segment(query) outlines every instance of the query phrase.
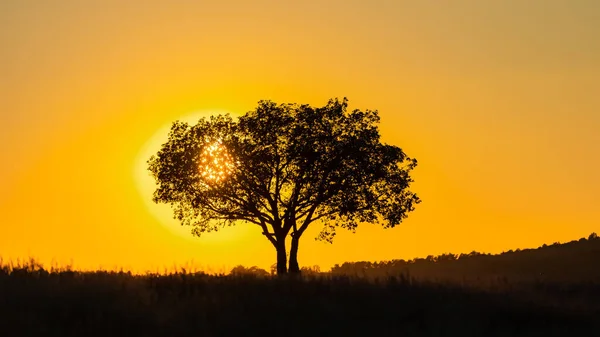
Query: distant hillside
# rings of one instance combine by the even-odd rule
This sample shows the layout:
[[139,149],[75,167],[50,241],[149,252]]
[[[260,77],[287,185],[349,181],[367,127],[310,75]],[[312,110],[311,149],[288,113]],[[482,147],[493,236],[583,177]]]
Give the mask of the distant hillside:
[[330,272],[335,275],[355,275],[371,278],[383,278],[394,275],[403,274],[408,274],[411,278],[444,281],[455,281],[469,283],[487,281],[519,281],[574,282],[600,282],[600,238],[593,232],[587,239],[583,238],[566,243],[555,243],[551,245],[544,245],[536,249],[512,250],[495,255],[472,252],[468,254],[446,254],[410,260],[396,260],[380,262],[348,262],[341,265],[335,265]]

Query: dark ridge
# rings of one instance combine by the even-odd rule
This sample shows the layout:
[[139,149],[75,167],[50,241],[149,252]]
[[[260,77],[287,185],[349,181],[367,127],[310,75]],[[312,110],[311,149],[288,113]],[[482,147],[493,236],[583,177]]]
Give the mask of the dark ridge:
[[445,254],[410,260],[397,260],[378,262],[347,262],[333,267],[331,273],[335,275],[354,275],[370,278],[386,277],[392,275],[407,274],[416,279],[475,283],[499,281],[524,282],[538,281],[548,283],[579,283],[600,282],[600,269],[597,264],[600,259],[600,238],[593,232],[587,239],[583,238],[566,243],[545,244],[536,249],[511,250],[496,255],[473,252],[465,254]]

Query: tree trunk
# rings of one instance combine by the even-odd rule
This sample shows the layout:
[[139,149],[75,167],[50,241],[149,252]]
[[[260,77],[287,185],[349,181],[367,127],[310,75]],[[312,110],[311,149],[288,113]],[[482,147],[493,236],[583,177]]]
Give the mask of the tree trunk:
[[280,275],[285,275],[287,272],[287,256],[285,244],[285,240],[278,240],[277,247],[276,245],[277,255],[277,275],[282,276]]
[[298,261],[298,252],[299,240],[299,236],[293,235],[292,236],[290,253],[289,266],[289,270],[290,274],[294,274],[296,275],[300,274],[300,269]]

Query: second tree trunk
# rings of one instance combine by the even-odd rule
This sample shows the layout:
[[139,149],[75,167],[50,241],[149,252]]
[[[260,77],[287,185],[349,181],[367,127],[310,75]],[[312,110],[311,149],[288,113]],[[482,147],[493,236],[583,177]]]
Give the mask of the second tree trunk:
[[292,274],[299,274],[300,270],[298,260],[298,253],[299,237],[293,236],[292,236],[290,253],[289,264],[289,272]]

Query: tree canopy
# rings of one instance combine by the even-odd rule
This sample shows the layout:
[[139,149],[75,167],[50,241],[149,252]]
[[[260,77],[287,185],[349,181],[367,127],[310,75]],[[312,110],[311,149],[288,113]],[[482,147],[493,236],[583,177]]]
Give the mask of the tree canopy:
[[286,238],[291,235],[290,272],[299,272],[297,257],[299,239],[311,223],[317,223],[322,227],[318,239],[331,243],[338,227],[354,230],[361,223],[381,223],[386,229],[400,224],[421,200],[409,188],[412,181],[410,174],[417,164],[416,160],[407,156],[399,147],[381,143],[378,125],[380,119],[377,111],[348,110],[348,100],[331,99],[324,107],[315,107],[305,104],[280,104],[270,101],[260,101],[257,107],[235,120],[227,114],[200,119],[195,126],[177,121],[173,123],[167,141],[149,161],[149,169],[158,184],[153,199],[157,203],[171,204],[176,218],[184,225],[192,225],[192,234],[198,235],[240,222],[247,222],[258,226],[277,251],[277,270],[279,274],[287,272]]

